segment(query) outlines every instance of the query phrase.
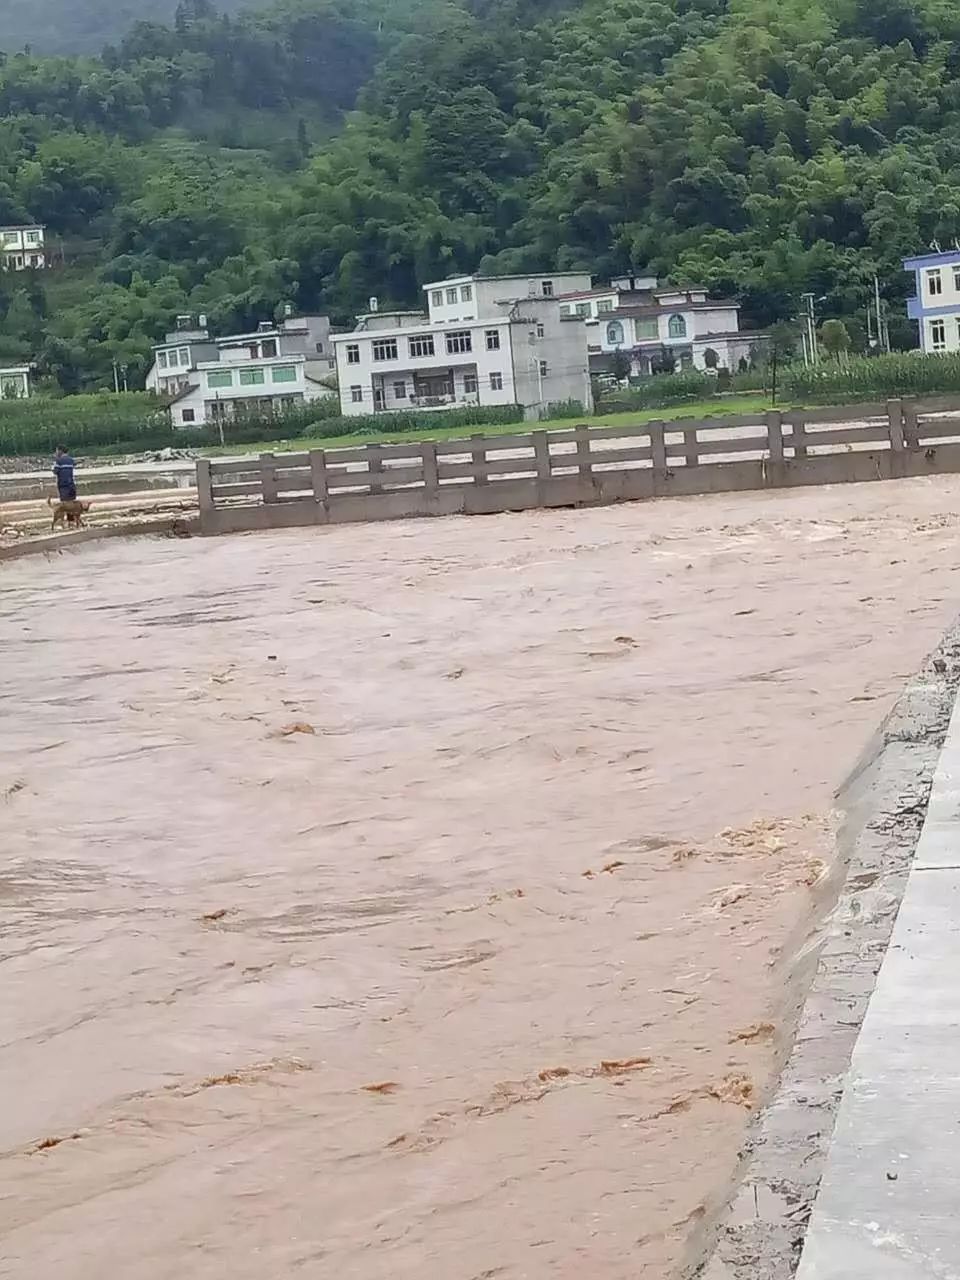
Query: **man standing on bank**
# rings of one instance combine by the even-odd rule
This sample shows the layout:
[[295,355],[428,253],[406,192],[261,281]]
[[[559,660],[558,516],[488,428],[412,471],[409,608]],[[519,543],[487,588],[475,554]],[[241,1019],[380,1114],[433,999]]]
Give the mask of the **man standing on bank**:
[[58,489],[59,498],[60,502],[75,501],[77,497],[77,492],[74,473],[75,469],[75,461],[63,444],[56,446],[56,455],[53,469]]

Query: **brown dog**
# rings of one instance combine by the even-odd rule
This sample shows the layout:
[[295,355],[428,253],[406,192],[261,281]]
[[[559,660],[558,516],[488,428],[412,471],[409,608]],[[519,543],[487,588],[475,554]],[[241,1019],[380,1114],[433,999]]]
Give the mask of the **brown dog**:
[[79,529],[84,527],[83,515],[90,509],[91,505],[89,501],[72,500],[55,502],[48,497],[48,504],[52,509],[53,513],[51,529],[55,531],[60,526],[64,525],[69,529]]

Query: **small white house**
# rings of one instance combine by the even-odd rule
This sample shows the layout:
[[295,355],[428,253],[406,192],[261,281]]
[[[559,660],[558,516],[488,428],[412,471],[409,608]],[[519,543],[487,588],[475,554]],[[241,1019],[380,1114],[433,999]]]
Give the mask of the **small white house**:
[[278,324],[263,322],[255,332],[211,338],[204,317],[179,316],[176,329],[154,348],[154,360],[146,379],[147,389],[170,398],[173,425],[187,427],[228,420],[246,413],[281,414],[295,406],[337,394],[325,382],[335,369],[327,316],[289,316]]
[[730,299],[710,299],[705,289],[660,287],[654,277],[628,277],[612,281],[610,288],[594,290],[569,304],[591,313],[586,321],[592,366],[598,371],[608,366],[615,353],[622,352],[630,361],[631,373],[640,377],[654,372],[667,353],[677,369],[726,368],[735,372],[741,361],[749,361],[758,346],[767,340],[765,335],[740,331],[739,303]]
[[0,399],[8,400],[15,399],[29,399],[31,394],[31,366],[27,365],[8,367],[0,367]]
[[461,276],[424,285],[427,313],[371,311],[360,317],[354,331],[333,336],[342,414],[350,416],[407,410],[433,410],[469,406],[519,405],[534,419],[552,403],[576,400],[588,411],[592,404],[585,330],[581,318],[562,314],[558,298],[566,288],[589,287],[590,278],[580,273],[544,273],[533,276]]
[[33,224],[29,225],[0,227],[0,263],[5,270],[21,271],[31,269],[43,269],[46,265],[45,229],[42,225]]
[[185,427],[230,420],[248,413],[280,415],[297,406],[336,394],[308,374],[306,356],[297,355],[228,362],[214,361],[201,363],[191,373],[191,383],[170,404],[173,425]]

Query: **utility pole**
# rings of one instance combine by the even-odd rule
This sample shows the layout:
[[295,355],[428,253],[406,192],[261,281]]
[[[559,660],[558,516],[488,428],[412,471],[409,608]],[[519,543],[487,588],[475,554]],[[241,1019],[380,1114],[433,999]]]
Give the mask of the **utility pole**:
[[887,353],[890,352],[889,332],[881,300],[879,279],[878,275],[874,275],[874,293],[877,323],[877,339],[879,347]]
[[815,295],[811,291],[800,296],[805,305],[805,318],[811,363],[816,366],[820,361],[816,330]]

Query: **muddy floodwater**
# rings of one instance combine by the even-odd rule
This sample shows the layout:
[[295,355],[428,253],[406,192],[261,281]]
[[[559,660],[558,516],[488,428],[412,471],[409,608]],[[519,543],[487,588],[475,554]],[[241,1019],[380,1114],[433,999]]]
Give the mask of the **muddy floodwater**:
[[297,1276],[352,1280],[660,1280],[682,1274],[732,1179],[747,1124],[771,1083],[796,990],[796,961],[831,881],[835,792],[910,675],[956,615],[960,588],[960,477],[487,518],[436,520],[202,540],[113,542],[0,566],[0,1276],[49,1280],[270,1280]]

